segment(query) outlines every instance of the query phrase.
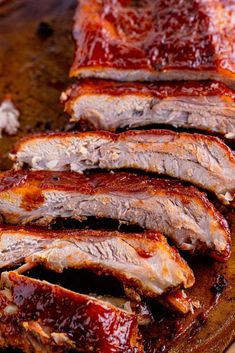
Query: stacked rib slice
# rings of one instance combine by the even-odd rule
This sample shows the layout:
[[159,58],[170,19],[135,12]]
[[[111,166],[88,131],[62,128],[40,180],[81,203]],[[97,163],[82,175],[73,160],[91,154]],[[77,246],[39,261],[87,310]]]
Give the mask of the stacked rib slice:
[[[167,7],[164,0],[129,1],[97,0],[80,0],[76,12],[73,32],[77,50],[70,74],[79,80],[60,96],[72,121],[84,120],[93,131],[40,134],[28,136],[18,142],[10,156],[14,163],[14,169],[0,174],[0,216],[3,224],[0,230],[0,269],[18,268],[14,271],[4,272],[1,277],[0,296],[0,347],[20,348],[25,352],[66,352],[72,349],[78,352],[115,353],[143,353],[143,344],[137,325],[150,323],[153,317],[145,303],[145,298],[150,298],[182,314],[187,314],[197,304],[183,291],[194,284],[194,274],[178,250],[191,253],[209,255],[215,260],[227,261],[231,252],[231,237],[227,221],[210,200],[212,193],[227,207],[234,207],[235,183],[235,159],[233,151],[220,137],[235,140],[235,78],[234,45],[235,31],[232,19],[233,13],[225,1],[170,1]],[[98,275],[107,274],[117,279],[123,286],[125,298],[110,298],[76,293],[55,285],[26,276],[27,271],[39,265],[59,273],[67,269],[89,269]],[[51,230],[50,226],[58,219],[73,219],[82,221],[91,217],[103,218],[140,226],[142,231],[138,233],[106,230]],[[145,130],[116,131],[122,129],[144,127]],[[178,127],[191,130],[184,132],[174,129]],[[150,124],[155,124],[155,129],[146,129]]]

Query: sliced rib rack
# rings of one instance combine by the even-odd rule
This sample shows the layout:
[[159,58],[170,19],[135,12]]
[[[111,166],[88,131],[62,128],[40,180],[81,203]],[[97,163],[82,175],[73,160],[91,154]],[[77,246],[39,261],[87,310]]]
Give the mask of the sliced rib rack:
[[6,348],[8,347],[21,349],[25,353],[31,352],[62,353],[71,351],[88,353],[92,351],[96,353],[139,353],[143,352],[142,348],[139,342],[138,329],[136,316],[103,301],[88,296],[75,293],[58,286],[43,282],[20,275],[14,272],[6,272],[1,275],[0,292],[0,348]]
[[186,250],[208,252],[217,259],[224,260],[229,257],[231,241],[229,229],[226,221],[207,199],[205,195],[193,187],[186,187],[177,182],[126,173],[99,173],[89,176],[77,173],[41,171],[30,171],[21,170],[0,173],[0,215],[5,222],[13,224],[29,224],[48,225],[59,217],[66,218],[83,219],[90,216],[115,219],[127,223],[137,224],[144,228],[158,231],[168,236],[176,243],[179,248]]
[[162,0],[157,1],[147,0],[142,1],[120,0],[107,0],[103,1],[95,0],[81,0],[78,5],[74,25],[73,34],[76,45],[75,59],[71,71],[71,75],[79,77],[96,77],[127,81],[166,80],[184,79],[188,80],[217,79],[234,86],[235,76],[234,46],[235,34],[235,27],[233,21],[233,7],[230,12],[219,0],[186,0],[182,2],[175,0],[166,1]]
[[[194,283],[194,277],[192,272],[186,262],[182,259],[177,250],[169,246],[164,236],[158,233],[149,231],[144,233],[125,233],[106,231],[80,230],[56,231],[50,231],[39,229],[21,228],[10,227],[0,229],[0,268],[9,267],[21,262],[34,266],[34,265],[41,264],[48,268],[61,273],[64,269],[71,268],[79,269],[83,268],[87,268],[99,274],[107,274],[112,275],[120,280],[126,288],[133,288],[139,295],[149,297],[156,297],[174,288],[182,287],[185,288],[191,287]],[[131,292],[127,290],[127,294]]]
[[124,133],[116,134],[102,131],[90,132],[62,133],[43,134],[28,136],[18,143],[12,155],[12,159],[16,161],[16,169],[26,166],[36,170],[73,171],[82,172],[87,170],[99,168],[104,169],[111,169],[130,168],[163,174],[189,182],[207,190],[214,192],[221,201],[227,204],[233,201],[235,189],[235,157],[231,149],[218,138],[199,134],[179,133],[168,130],[150,130],[146,131],[128,131]]
[[130,128],[144,126],[152,124],[161,124],[188,129],[197,129],[224,135],[228,138],[235,139],[235,94],[234,90],[230,89],[222,83],[214,81],[185,81],[144,83],[136,82],[125,82],[94,80],[87,79],[76,83],[61,95],[61,100],[65,107],[66,112],[71,115],[71,121],[77,121],[82,120],[87,122],[94,129],[101,129],[114,131],[120,128]]

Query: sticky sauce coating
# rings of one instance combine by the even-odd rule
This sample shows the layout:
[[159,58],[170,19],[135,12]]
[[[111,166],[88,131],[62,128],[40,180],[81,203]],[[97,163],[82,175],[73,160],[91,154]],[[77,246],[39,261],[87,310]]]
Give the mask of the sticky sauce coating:
[[133,70],[144,69],[150,71],[178,70],[215,71],[231,76],[235,74],[234,51],[234,36],[230,34],[234,32],[234,26],[232,22],[232,12],[225,8],[220,1],[204,0],[190,0],[182,1],[172,0],[168,1],[164,0],[155,1],[147,0],[94,0],[82,0],[78,6],[73,33],[77,48],[71,74],[76,75],[78,69],[87,67],[96,68],[104,68],[129,69]]
[[[18,348],[25,347],[32,349],[29,336],[35,336],[35,340],[40,339],[50,346],[55,347],[53,351],[65,352],[60,348],[67,347],[66,351],[73,348],[77,351],[92,352],[122,353],[126,352],[131,353],[143,352],[137,341],[137,326],[136,317],[103,302],[91,298],[87,296],[78,294],[48,283],[35,280],[11,272],[8,274],[4,273],[5,284],[3,279],[2,284],[4,290],[0,295],[0,303],[1,321],[0,323],[1,333],[7,332],[5,340],[13,346]],[[6,297],[6,292],[11,294]]]

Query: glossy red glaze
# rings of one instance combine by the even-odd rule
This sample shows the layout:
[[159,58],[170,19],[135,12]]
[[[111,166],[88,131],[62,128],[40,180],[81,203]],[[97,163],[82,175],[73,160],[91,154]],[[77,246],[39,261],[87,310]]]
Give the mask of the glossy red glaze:
[[[22,328],[23,322],[30,322],[34,321],[39,323],[42,328],[46,327],[50,333],[66,333],[68,337],[74,344],[75,351],[107,353],[139,353],[143,351],[138,343],[138,329],[136,316],[120,310],[113,306],[88,296],[75,293],[58,286],[25,277],[11,271],[7,276],[7,288],[11,287],[12,296],[12,300],[5,298],[4,294],[0,294],[0,308],[1,312],[8,304],[14,305],[18,308],[16,314],[1,313],[1,319],[0,323],[1,333],[9,345],[13,342],[13,347],[17,347],[17,340],[26,345],[27,341],[23,339],[24,335]],[[59,344],[57,349],[60,351]]]
[[107,68],[128,69],[132,70],[145,69],[149,71],[177,70],[204,71],[210,71],[223,72],[227,75],[235,75],[234,50],[234,29],[231,18],[231,12],[227,11],[219,0],[188,0],[184,1],[172,0],[160,0],[156,1],[148,0],[81,0],[78,6],[73,33],[77,46],[76,54],[71,73],[75,76],[81,68]]

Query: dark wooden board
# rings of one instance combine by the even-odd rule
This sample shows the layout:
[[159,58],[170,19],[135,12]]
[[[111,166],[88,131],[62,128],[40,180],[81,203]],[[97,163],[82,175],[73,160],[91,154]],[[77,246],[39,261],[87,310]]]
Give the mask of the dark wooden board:
[[[21,113],[20,120],[21,125],[18,135],[11,137],[4,135],[0,142],[0,169],[4,170],[11,167],[7,155],[15,141],[20,137],[31,132],[53,129],[64,129],[68,122],[68,117],[63,113],[63,109],[59,102],[60,93],[69,83],[68,73],[73,54],[73,45],[71,35],[72,19],[76,3],[76,0],[0,0],[0,101],[5,95],[10,93]],[[190,292],[193,298],[200,300],[203,306],[200,310],[185,317],[172,318],[157,312],[158,307],[155,314],[158,321],[143,331],[147,353],[167,352],[174,353],[222,353],[235,338],[235,258],[234,254],[227,264],[220,264],[201,258],[196,258],[190,261],[196,277],[196,284]],[[227,286],[218,301],[211,288],[216,282],[218,275],[223,275],[227,282]],[[47,37],[47,31],[37,33],[41,22],[47,22],[54,32]],[[231,212],[226,214],[231,224],[234,217]]]

